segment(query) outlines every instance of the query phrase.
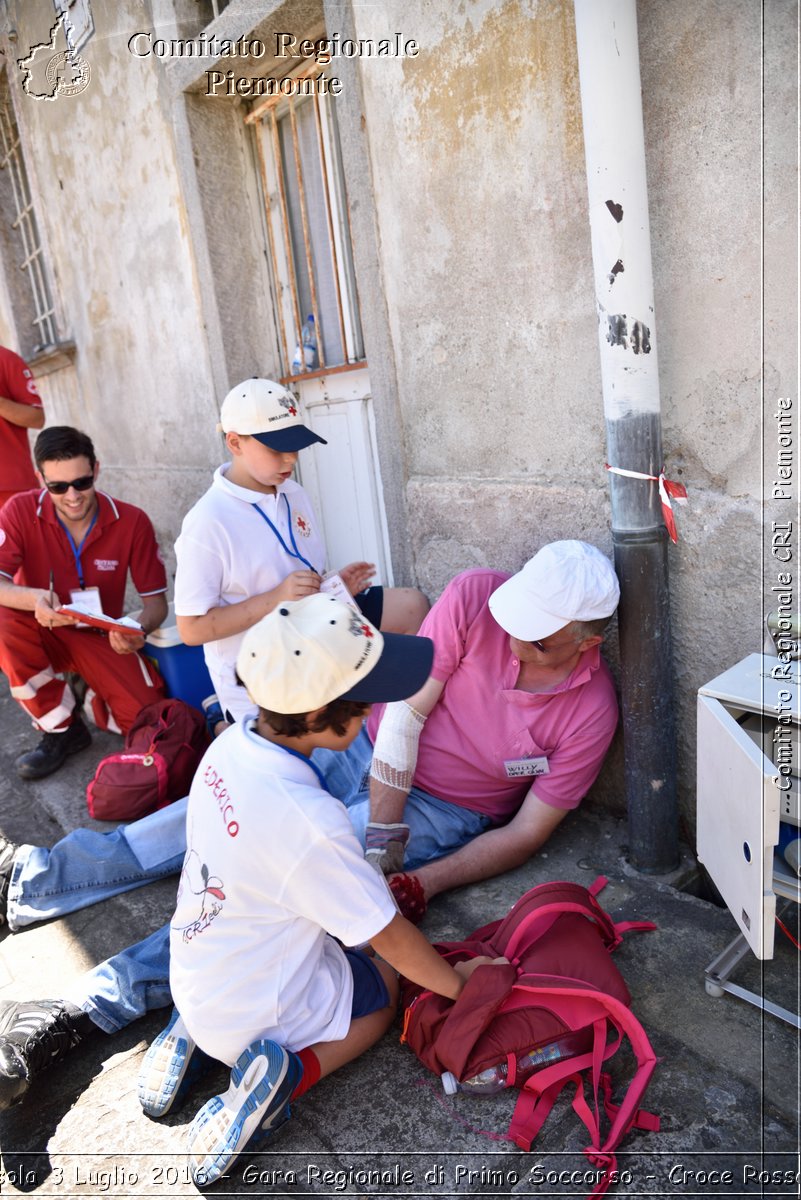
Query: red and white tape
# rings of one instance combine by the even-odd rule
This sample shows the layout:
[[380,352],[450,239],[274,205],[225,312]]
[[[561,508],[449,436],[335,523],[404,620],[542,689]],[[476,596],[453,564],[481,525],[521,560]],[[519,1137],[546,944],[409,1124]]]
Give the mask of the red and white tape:
[[666,478],[663,471],[658,476],[611,466],[605,462],[606,469],[614,474],[630,478],[657,482],[658,486],[664,521],[670,537],[674,545],[678,540],[676,526],[672,508],[671,499],[682,505],[687,504],[687,491],[684,485]]

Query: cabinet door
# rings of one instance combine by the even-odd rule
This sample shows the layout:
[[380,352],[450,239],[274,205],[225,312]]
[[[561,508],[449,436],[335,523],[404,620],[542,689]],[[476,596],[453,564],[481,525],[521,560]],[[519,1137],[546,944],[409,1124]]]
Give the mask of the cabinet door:
[[780,798],[776,768],[720,701],[704,695],[698,697],[697,834],[697,854],[719,890],[755,955],[762,960],[773,957],[776,900],[772,889],[774,848],[778,839]]

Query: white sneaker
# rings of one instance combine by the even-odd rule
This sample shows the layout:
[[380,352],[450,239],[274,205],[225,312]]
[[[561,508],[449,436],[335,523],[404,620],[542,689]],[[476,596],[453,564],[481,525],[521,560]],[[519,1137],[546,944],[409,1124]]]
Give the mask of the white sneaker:
[[226,1092],[210,1099],[196,1115],[189,1130],[188,1145],[190,1172],[196,1187],[206,1187],[222,1177],[247,1147],[254,1148],[289,1118],[289,1101],[303,1075],[302,1064],[297,1056],[270,1040],[261,1040],[251,1044],[240,1056],[231,1071],[231,1083]]

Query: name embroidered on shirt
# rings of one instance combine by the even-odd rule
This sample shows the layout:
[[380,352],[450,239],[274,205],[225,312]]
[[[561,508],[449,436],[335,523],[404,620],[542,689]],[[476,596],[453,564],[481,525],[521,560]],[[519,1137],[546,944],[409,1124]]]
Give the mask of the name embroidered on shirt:
[[219,810],[226,825],[226,831],[230,837],[236,837],[239,831],[239,825],[235,817],[235,811],[230,794],[224,784],[223,779],[209,763],[205,770],[203,780],[212,792]]
[[549,766],[547,757],[525,758],[504,761],[506,778],[533,777],[549,773]]
[[94,561],[95,568],[99,571],[108,572],[115,571],[119,565],[119,560],[101,559],[96,558]]

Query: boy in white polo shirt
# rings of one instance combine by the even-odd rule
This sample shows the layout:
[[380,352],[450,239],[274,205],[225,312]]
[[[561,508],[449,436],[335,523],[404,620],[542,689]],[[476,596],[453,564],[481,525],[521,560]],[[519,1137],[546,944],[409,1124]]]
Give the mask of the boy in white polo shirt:
[[[235,659],[245,631],[284,600],[297,599],[320,591],[326,555],[319,524],[305,490],[291,477],[300,449],[325,441],[304,424],[297,400],[284,386],[269,380],[252,378],[232,388],[223,402],[220,423],[232,461],[217,469],[211,486],[185,517],[176,547],[175,609],[178,629],[185,644],[203,644],[207,666],[221,707],[221,715],[227,713],[235,720],[252,708],[245,693],[235,682]],[[374,572],[373,563],[355,562],[339,570],[339,576],[368,619],[384,631],[415,634],[428,608],[428,602],[417,589],[368,587]]]
[[[321,594],[281,604],[243,636],[236,671],[259,709],[255,720],[244,718],[211,744],[191,788],[187,817],[187,850],[170,937],[171,992],[189,1034],[208,1055],[232,1065],[231,1086],[200,1109],[189,1131],[190,1170],[200,1187],[218,1180],[250,1142],[261,1140],[288,1117],[288,1101],[377,1041],[392,1022],[398,995],[396,971],[454,1000],[480,959],[453,970],[396,908],[382,876],[367,864],[343,806],[331,796],[310,757],[315,748],[345,749],[354,739],[372,702],[405,699],[428,677],[434,649],[430,639],[383,635],[353,609],[331,596]],[[369,943],[385,962],[342,947]]]

